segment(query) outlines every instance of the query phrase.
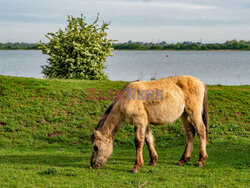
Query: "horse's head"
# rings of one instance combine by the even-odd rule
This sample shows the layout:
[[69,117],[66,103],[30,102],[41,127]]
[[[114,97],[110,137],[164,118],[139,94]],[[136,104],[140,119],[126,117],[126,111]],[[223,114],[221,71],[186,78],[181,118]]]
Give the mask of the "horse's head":
[[113,143],[112,138],[102,135],[100,131],[94,130],[91,138],[92,144],[93,145],[91,161],[91,167],[95,169],[97,168],[101,168],[107,161],[109,157],[112,153],[113,149]]

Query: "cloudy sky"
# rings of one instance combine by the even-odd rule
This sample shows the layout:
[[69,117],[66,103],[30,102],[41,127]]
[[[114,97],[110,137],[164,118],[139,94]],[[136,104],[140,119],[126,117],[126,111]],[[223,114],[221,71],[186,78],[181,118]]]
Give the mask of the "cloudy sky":
[[99,11],[100,14],[100,20],[111,21],[109,33],[109,38],[116,39],[120,42],[131,40],[136,41],[154,42],[163,41],[170,42],[191,41],[214,42],[222,42],[233,39],[244,40],[250,40],[250,0],[21,0],[0,0],[0,42],[16,41],[19,42],[38,42],[39,40],[46,41],[44,35],[49,32],[55,32],[59,27],[63,28],[66,24],[67,15],[80,16],[81,13],[86,16],[88,22],[93,21]]

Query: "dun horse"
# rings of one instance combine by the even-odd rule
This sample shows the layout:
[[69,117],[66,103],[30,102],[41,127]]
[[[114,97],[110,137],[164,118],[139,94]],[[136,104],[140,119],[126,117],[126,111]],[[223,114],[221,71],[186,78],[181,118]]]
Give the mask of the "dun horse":
[[206,152],[206,141],[208,134],[208,123],[207,100],[207,92],[205,84],[197,78],[190,76],[175,76],[152,81],[139,81],[133,82],[125,86],[118,96],[112,102],[101,119],[96,129],[94,129],[91,139],[93,146],[91,161],[92,168],[101,168],[107,161],[113,150],[113,140],[123,121],[127,122],[134,125],[136,153],[136,160],[132,172],[136,173],[143,164],[144,163],[142,154],[144,142],[147,144],[151,160],[150,165],[155,166],[157,161],[158,157],[155,149],[153,135],[148,124],[155,124],[157,125],[170,123],[181,117],[186,132],[187,140],[184,152],[181,158],[177,163],[179,165],[183,165],[190,160],[195,132],[197,132],[200,142],[200,156],[196,166],[204,166],[204,163],[208,156]]

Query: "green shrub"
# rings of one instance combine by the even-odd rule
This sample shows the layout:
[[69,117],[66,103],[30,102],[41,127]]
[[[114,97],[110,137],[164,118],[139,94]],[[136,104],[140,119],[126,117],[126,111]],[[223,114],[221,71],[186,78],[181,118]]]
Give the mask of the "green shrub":
[[68,16],[68,24],[64,30],[60,29],[54,33],[49,33],[45,36],[49,39],[49,44],[44,44],[40,43],[39,47],[43,53],[49,55],[48,61],[49,65],[42,66],[42,73],[48,78],[80,79],[91,80],[102,80],[107,78],[107,76],[103,70],[105,67],[106,57],[113,55],[110,53],[113,49],[113,40],[107,39],[107,35],[106,31],[110,23],[103,22],[102,26],[97,25],[99,14],[96,19],[92,24],[86,24],[85,19],[82,14],[80,18],[75,18],[72,16]]

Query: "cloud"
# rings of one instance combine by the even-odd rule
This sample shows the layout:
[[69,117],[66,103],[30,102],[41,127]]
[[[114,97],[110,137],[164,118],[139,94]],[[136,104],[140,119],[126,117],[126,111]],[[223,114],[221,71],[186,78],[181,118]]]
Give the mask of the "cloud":
[[168,8],[180,10],[188,10],[186,9],[193,10],[207,10],[216,9],[219,7],[213,6],[202,5],[190,3],[180,3],[164,1],[135,1],[137,2],[131,1],[120,1],[112,2],[108,1],[106,2],[110,4],[112,3],[116,3],[120,5],[124,5],[126,6],[130,5],[131,6],[146,6],[151,8],[153,7]]
[[[0,8],[0,22],[16,22],[35,23],[39,22],[44,23],[65,23],[68,13],[77,16],[83,13],[89,20],[93,19],[99,11],[101,14],[101,18],[110,21],[115,25],[135,25],[150,26],[166,24],[175,25],[200,25],[212,24],[216,25],[220,24],[224,25],[233,24],[246,24],[250,22],[250,8],[243,6],[235,1],[228,1],[222,0],[218,2],[214,0],[209,1],[205,0],[204,1],[188,0],[185,1],[181,0],[177,2],[172,0],[101,0],[84,0],[86,1],[74,0],[69,1],[63,0],[36,0],[38,1],[25,0],[21,2],[16,0],[10,1],[5,0],[3,4]],[[239,0],[243,5],[250,5],[247,1]],[[235,9],[235,7],[240,7],[239,9]]]
[[[95,18],[98,12],[100,13],[100,20],[111,21],[111,27],[118,31],[116,28],[126,28],[131,30],[135,30],[132,28],[143,27],[152,28],[152,30],[163,27],[180,27],[184,30],[191,27],[199,28],[200,27],[217,27],[217,26],[234,28],[250,26],[250,1],[248,0],[193,0],[107,0],[34,0],[10,0],[1,0],[0,13],[0,26],[16,28],[18,34],[18,29],[22,30],[22,35],[25,35],[25,25],[28,32],[33,27],[38,27],[40,24],[43,32],[50,32],[51,26],[52,24],[54,29],[66,25],[67,15],[71,15],[78,16],[82,13],[86,16],[87,22],[92,22]],[[3,40],[9,36],[5,29],[0,31],[0,40]],[[127,38],[122,35],[121,38]],[[121,32],[124,36],[126,33]],[[149,32],[147,36],[151,36]],[[126,35],[129,40],[129,35]]]

